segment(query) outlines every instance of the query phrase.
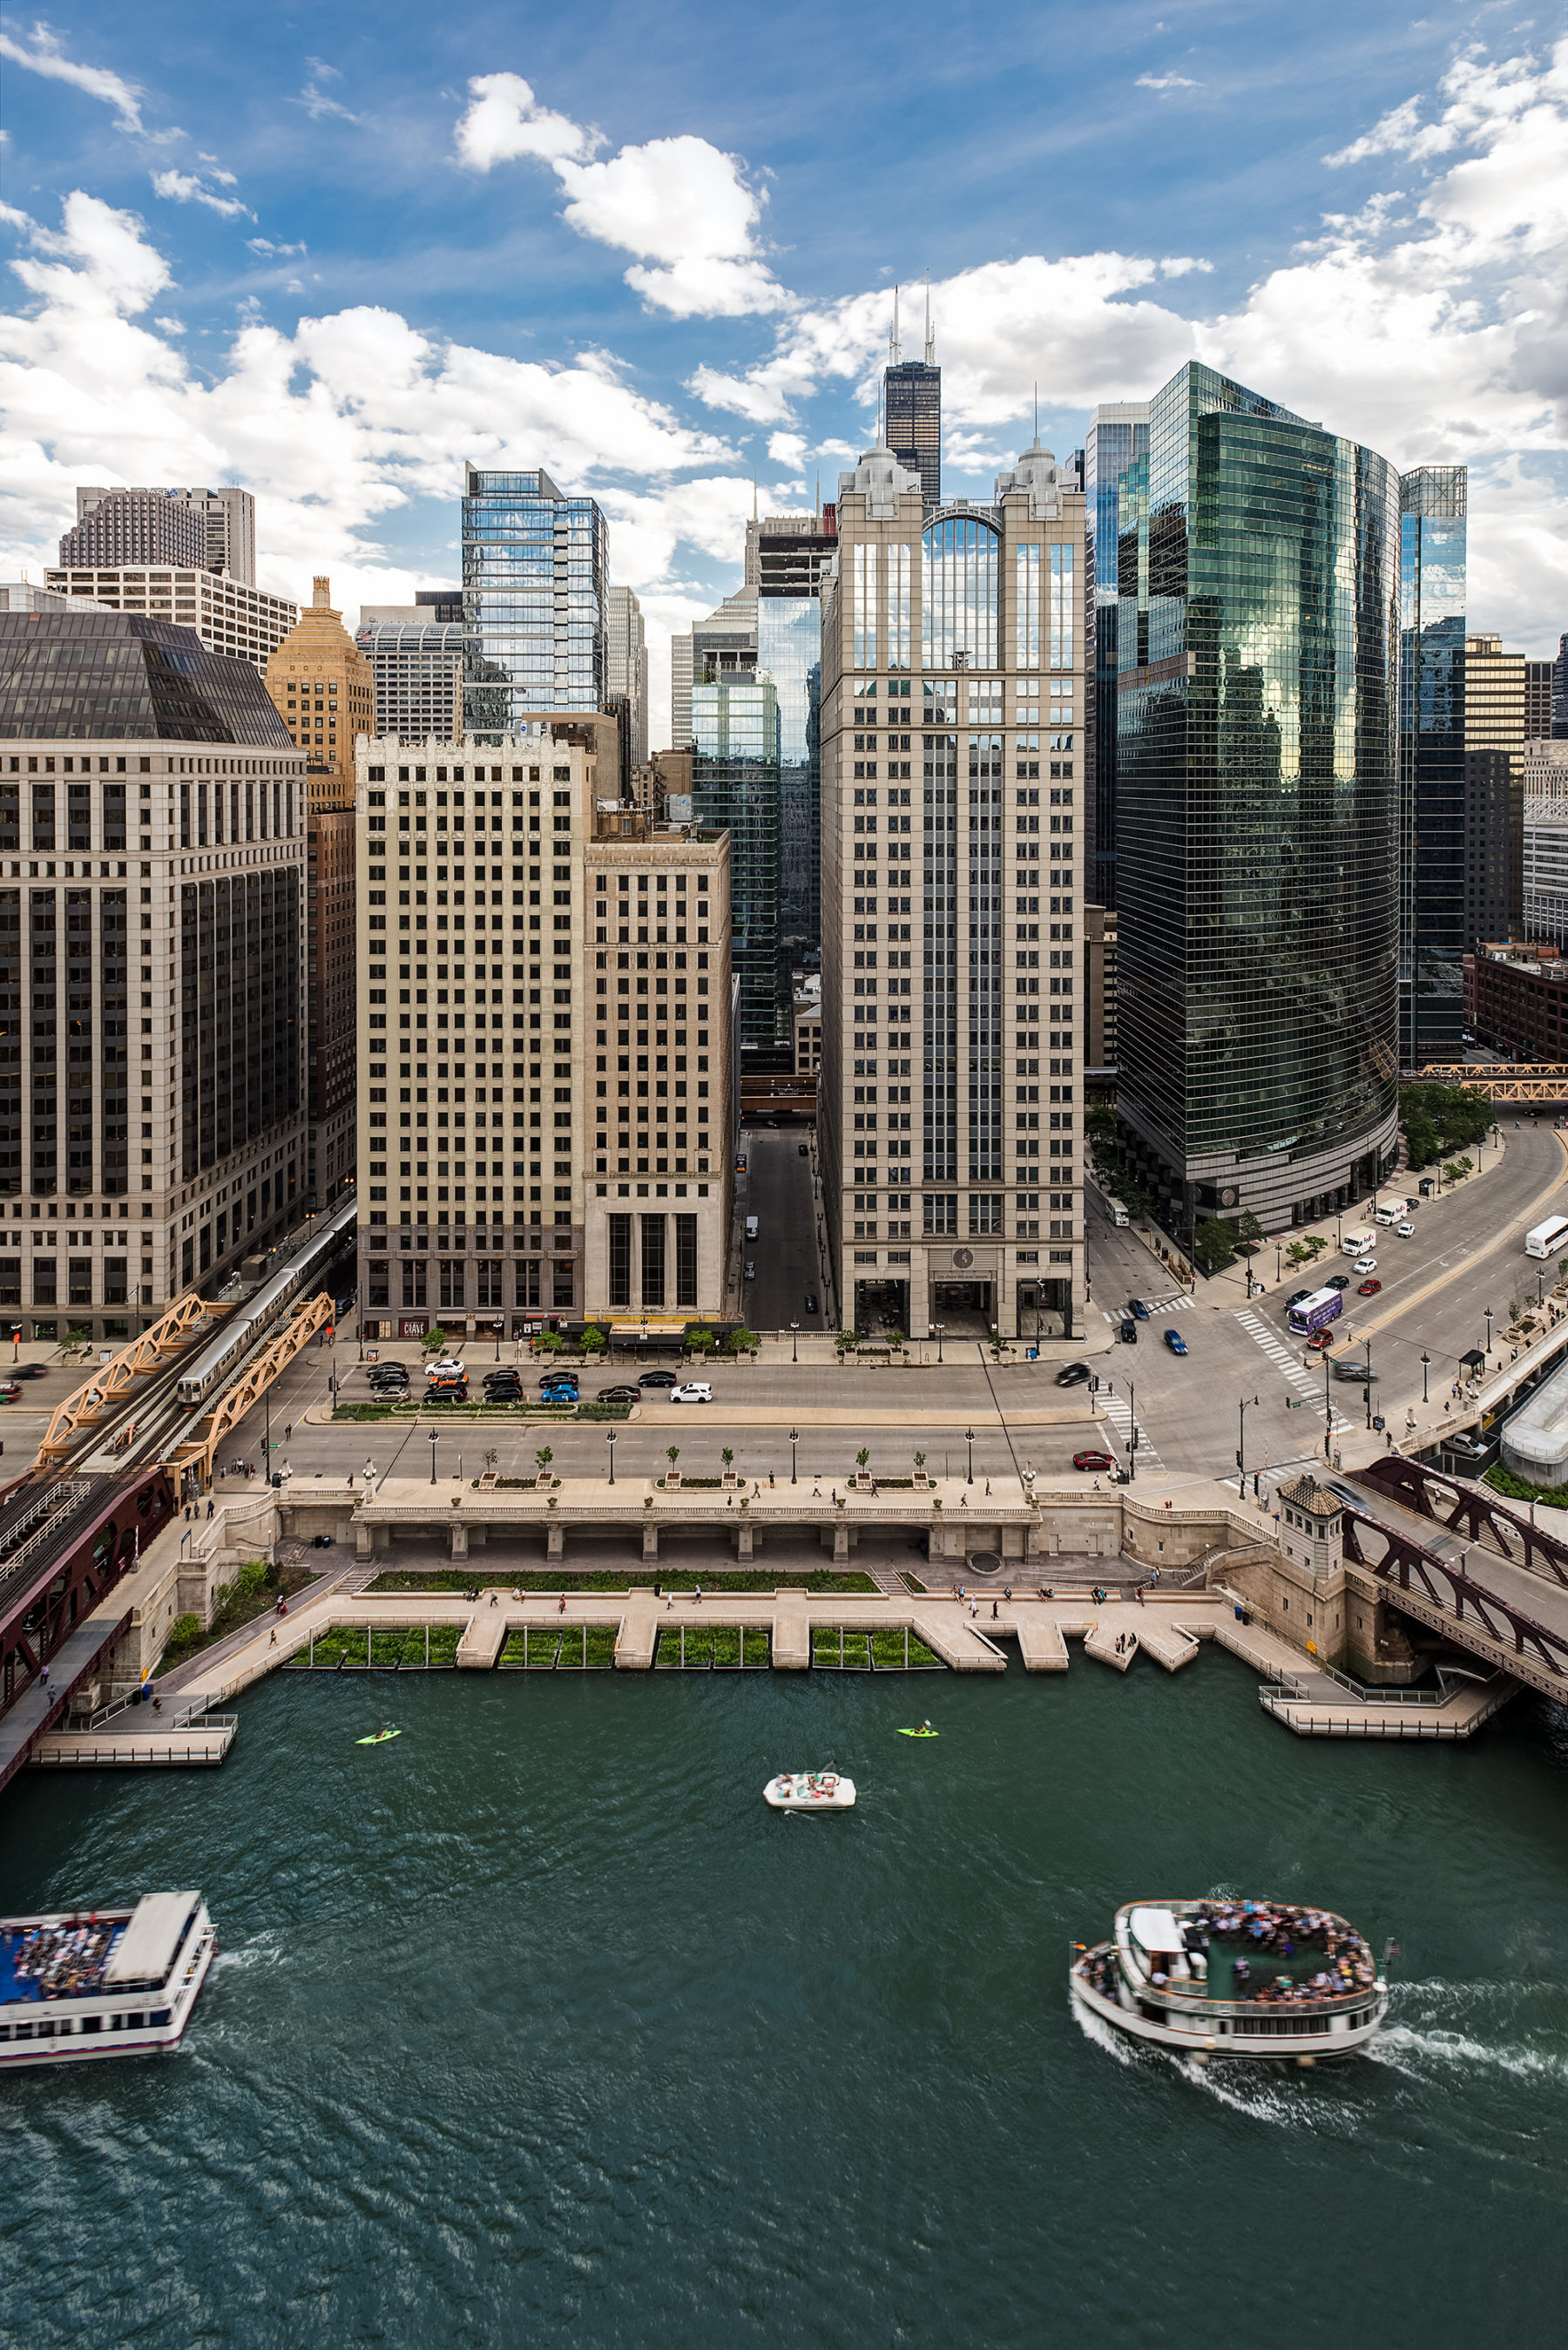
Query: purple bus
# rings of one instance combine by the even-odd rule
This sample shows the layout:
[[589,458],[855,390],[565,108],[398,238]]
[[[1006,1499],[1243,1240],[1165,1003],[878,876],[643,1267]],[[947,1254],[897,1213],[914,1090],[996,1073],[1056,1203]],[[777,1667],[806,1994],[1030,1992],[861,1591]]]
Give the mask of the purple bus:
[[1343,1309],[1343,1293],[1334,1287],[1324,1287],[1288,1309],[1287,1320],[1290,1330],[1297,1335],[1311,1336],[1339,1316]]

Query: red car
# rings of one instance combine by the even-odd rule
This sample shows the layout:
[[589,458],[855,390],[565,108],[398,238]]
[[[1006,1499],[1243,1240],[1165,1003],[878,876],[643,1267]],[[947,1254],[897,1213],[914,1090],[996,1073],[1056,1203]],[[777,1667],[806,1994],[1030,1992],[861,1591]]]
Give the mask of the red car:
[[1357,1294],[1362,1296],[1371,1296],[1379,1293],[1382,1286],[1380,1280],[1371,1277],[1358,1284]]
[[1074,1454],[1073,1462],[1075,1469],[1085,1471],[1109,1472],[1116,1465],[1112,1457],[1104,1451],[1083,1451]]
[[1311,1335],[1307,1342],[1309,1349],[1315,1351],[1321,1351],[1326,1348],[1332,1342],[1333,1334],[1327,1329],[1320,1329]]

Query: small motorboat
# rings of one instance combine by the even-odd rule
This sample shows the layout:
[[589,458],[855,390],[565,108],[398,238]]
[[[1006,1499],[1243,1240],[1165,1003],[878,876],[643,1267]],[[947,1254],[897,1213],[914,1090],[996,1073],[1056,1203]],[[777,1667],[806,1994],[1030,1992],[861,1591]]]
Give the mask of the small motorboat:
[[829,1812],[851,1809],[856,1804],[856,1789],[853,1781],[834,1770],[810,1773],[781,1773],[769,1782],[764,1791],[765,1800],[771,1808],[798,1812]]

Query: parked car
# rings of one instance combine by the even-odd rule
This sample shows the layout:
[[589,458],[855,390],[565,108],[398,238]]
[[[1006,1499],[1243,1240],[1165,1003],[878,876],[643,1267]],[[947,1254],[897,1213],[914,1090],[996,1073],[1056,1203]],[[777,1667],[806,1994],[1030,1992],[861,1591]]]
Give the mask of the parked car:
[[672,1389],[670,1399],[676,1403],[708,1403],[712,1401],[712,1389],[710,1383],[703,1381],[690,1381]]
[[756,1265],[754,1260],[746,1260],[744,1267],[744,1279],[751,1282],[756,1278]]
[[674,1388],[678,1383],[675,1374],[666,1370],[654,1370],[640,1375],[638,1383],[639,1388]]
[[802,1143],[797,1146],[797,1155],[806,1158],[809,1154],[809,1149],[807,1144]]
[[600,1404],[635,1403],[640,1400],[640,1389],[636,1386],[621,1384],[608,1387],[598,1390],[597,1399]]
[[737,1174],[744,1174],[747,1170],[747,1156],[743,1153],[739,1153],[736,1158],[734,1163],[734,1170]]
[[1357,1260],[1353,1270],[1359,1275],[1365,1275],[1376,1270],[1376,1259],[1371,1255]]
[[1189,1351],[1186,1342],[1179,1331],[1174,1328],[1168,1328],[1164,1334],[1164,1341],[1170,1352],[1175,1356],[1185,1357]]
[[1358,1284],[1357,1294],[1362,1296],[1370,1296],[1379,1294],[1383,1285],[1378,1278],[1370,1278]]
[[[1349,1288],[1349,1277],[1336,1274],[1327,1277],[1324,1285],[1343,1292]],[[1311,1293],[1303,1293],[1303,1295]]]
[[524,1392],[523,1381],[517,1373],[513,1372],[488,1375],[483,1381],[483,1388],[486,1396],[502,1397],[520,1395]]
[[816,1315],[819,1311],[819,1301],[815,1293],[806,1293],[805,1298],[805,1311],[809,1315]]
[[1308,1289],[1303,1288],[1293,1293],[1286,1301],[1287,1308],[1293,1307],[1305,1300],[1312,1294]]
[[7,1403],[16,1399],[22,1393],[21,1388],[14,1378],[0,1382],[0,1403]]
[[427,1366],[427,1378],[466,1378],[465,1364],[458,1357],[443,1357],[431,1365]]
[[1069,1388],[1086,1383],[1091,1376],[1090,1367],[1085,1363],[1074,1363],[1064,1366],[1056,1374],[1055,1384],[1060,1388]]
[[464,1380],[442,1380],[431,1383],[427,1388],[425,1398],[426,1403],[462,1403],[469,1399],[468,1381]]
[[1136,1320],[1129,1316],[1123,1319],[1119,1326],[1119,1338],[1122,1343],[1137,1345],[1137,1325]]
[[543,1381],[541,1388],[541,1400],[550,1403],[575,1402],[579,1400],[577,1379],[558,1378]]
[[395,1388],[405,1392],[410,1385],[407,1370],[389,1367],[383,1369],[372,1370],[369,1375],[369,1384],[372,1388]]
[[1112,1471],[1116,1466],[1111,1455],[1101,1451],[1082,1451],[1073,1455],[1073,1465],[1076,1471],[1105,1472]]
[[1128,1300],[1128,1309],[1138,1321],[1147,1321],[1149,1317],[1149,1311],[1146,1303],[1139,1298],[1135,1297]]

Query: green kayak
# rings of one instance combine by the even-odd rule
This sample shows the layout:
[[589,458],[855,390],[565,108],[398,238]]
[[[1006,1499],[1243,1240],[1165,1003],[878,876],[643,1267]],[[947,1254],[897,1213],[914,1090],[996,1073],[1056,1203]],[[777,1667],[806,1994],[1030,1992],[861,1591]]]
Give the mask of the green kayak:
[[400,1730],[393,1729],[385,1729],[373,1735],[357,1740],[355,1743],[361,1746],[369,1746],[387,1742],[401,1735]]
[[927,1725],[919,1727],[900,1728],[896,1734],[919,1739],[933,1739],[939,1737],[940,1733]]

